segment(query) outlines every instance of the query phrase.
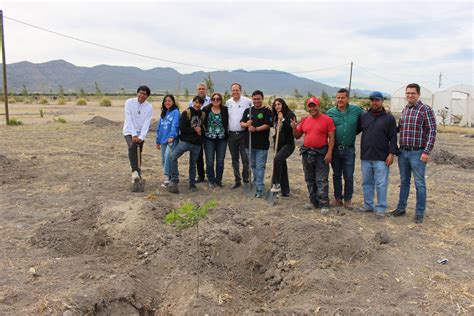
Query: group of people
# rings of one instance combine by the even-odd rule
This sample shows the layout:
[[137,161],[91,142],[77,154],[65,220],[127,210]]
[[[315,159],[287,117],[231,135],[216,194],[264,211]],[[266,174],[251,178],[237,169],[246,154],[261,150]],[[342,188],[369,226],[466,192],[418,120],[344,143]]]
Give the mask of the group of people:
[[[234,182],[230,188],[235,189],[251,181],[256,187],[256,198],[264,197],[264,178],[270,142],[270,130],[274,127],[273,140],[273,167],[271,191],[287,197],[291,194],[286,159],[295,151],[295,140],[304,136],[303,144],[300,149],[305,179],[309,193],[309,203],[305,205],[306,209],[318,208],[323,215],[329,214],[329,205],[365,212],[373,212],[376,218],[384,218],[387,213],[392,216],[405,216],[410,187],[411,177],[413,173],[416,189],[415,223],[423,223],[426,206],[425,168],[436,138],[436,122],[433,109],[420,101],[420,85],[413,83],[406,86],[407,104],[402,113],[398,125],[392,114],[386,111],[383,105],[384,95],[376,90],[370,94],[370,108],[366,112],[358,106],[349,104],[349,90],[340,88],[336,94],[336,105],[323,114],[320,110],[320,100],[313,96],[304,103],[309,115],[299,121],[282,98],[275,98],[270,109],[264,105],[264,94],[259,89],[253,92],[250,99],[242,95],[242,86],[238,83],[231,84],[231,98],[225,102],[222,95],[216,91],[207,97],[207,86],[201,82],[197,87],[197,94],[189,103],[189,107],[180,113],[174,95],[168,94],[163,99],[160,118],[156,132],[156,146],[161,152],[164,181],[162,185],[171,193],[178,193],[179,174],[178,160],[184,153],[189,152],[189,190],[196,191],[196,182],[203,182],[207,176],[209,188],[223,187],[224,163],[227,147],[231,155]],[[123,133],[127,142],[133,182],[141,177],[139,158],[152,119],[152,107],[146,100],[151,90],[144,85],[137,89],[137,97],[126,101]],[[389,171],[397,155],[401,181],[398,205],[395,210],[387,212],[387,194]],[[360,151],[363,195],[364,201],[363,206],[356,208],[352,205],[354,186],[355,154],[355,139],[361,133]],[[328,189],[329,164],[333,171],[334,200],[330,203]],[[378,198],[374,202],[375,192]]]

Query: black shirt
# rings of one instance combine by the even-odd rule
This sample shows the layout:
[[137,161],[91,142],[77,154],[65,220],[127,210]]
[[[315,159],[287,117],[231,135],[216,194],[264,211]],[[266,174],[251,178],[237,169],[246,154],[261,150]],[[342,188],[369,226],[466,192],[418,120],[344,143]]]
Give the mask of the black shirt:
[[[285,114],[284,115],[282,121],[282,125],[280,131],[277,150],[278,149],[279,150],[282,146],[288,144],[293,144],[294,146],[294,141],[293,130],[291,126],[291,120],[296,118],[295,113],[290,110]],[[277,128],[278,116],[274,116],[273,120],[275,129]],[[272,137],[276,140],[276,134]]]
[[[266,124],[270,126],[272,125],[272,114],[271,110],[264,106],[258,109],[253,106],[250,108],[245,110],[242,117],[241,122],[247,122],[249,118],[249,111],[251,114],[252,126],[257,127],[261,126]],[[268,150],[270,146],[269,135],[270,137],[270,128],[264,131],[254,132],[251,133],[252,148],[259,149]],[[249,146],[249,137],[246,137],[246,148],[250,147]]]
[[370,110],[362,114],[359,121],[359,130],[362,131],[361,142],[361,148],[360,152],[361,160],[370,160],[385,161],[389,153],[396,155],[398,153],[397,142],[397,130],[395,118],[384,110],[379,113],[375,113]]

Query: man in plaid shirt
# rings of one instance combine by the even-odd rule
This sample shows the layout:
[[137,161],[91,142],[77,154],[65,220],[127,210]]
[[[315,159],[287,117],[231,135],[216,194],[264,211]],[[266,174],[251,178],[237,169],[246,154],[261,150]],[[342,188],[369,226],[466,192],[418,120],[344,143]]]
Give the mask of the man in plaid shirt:
[[407,201],[409,195],[411,174],[413,174],[416,190],[416,200],[415,223],[419,224],[423,222],[426,205],[426,194],[425,173],[426,165],[429,159],[429,155],[433,148],[436,136],[436,124],[435,115],[433,109],[419,100],[420,96],[420,85],[413,83],[406,86],[406,97],[408,103],[402,113],[399,124],[399,133],[400,153],[398,157],[398,162],[401,182],[400,189],[398,206],[395,210],[391,212],[391,216],[400,216],[405,215],[406,211]]

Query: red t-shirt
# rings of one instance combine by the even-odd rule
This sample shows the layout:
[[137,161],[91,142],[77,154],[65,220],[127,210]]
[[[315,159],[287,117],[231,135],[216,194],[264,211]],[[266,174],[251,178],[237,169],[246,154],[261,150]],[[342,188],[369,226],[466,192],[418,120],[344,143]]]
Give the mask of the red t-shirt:
[[320,114],[319,116],[315,118],[311,116],[307,117],[300,122],[297,127],[297,132],[304,132],[304,146],[308,147],[319,148],[328,145],[328,132],[334,132],[336,128],[332,119],[328,116],[324,114]]

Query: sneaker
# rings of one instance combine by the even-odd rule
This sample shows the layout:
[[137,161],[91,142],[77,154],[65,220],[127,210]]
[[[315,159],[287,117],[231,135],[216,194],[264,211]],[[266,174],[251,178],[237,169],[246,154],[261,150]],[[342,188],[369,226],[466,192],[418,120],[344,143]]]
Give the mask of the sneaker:
[[392,211],[388,214],[393,217],[403,216],[407,213],[406,212],[405,210],[396,209]]
[[303,208],[306,210],[313,210],[315,207],[314,208],[313,204],[309,203],[305,203],[307,204],[304,204]]
[[231,189],[235,189],[241,186],[241,182],[236,182],[229,188]]
[[256,198],[263,198],[264,194],[263,191],[257,191],[255,195]]
[[196,192],[197,188],[196,185],[192,184],[190,184],[189,187],[190,192]]
[[281,190],[281,188],[279,184],[273,184],[271,190],[269,191],[276,193],[276,192],[280,192]]
[[176,194],[180,193],[179,192],[178,186],[176,182],[170,182],[168,186],[167,187],[168,192]]
[[133,171],[132,174],[132,183],[135,183],[140,177],[138,171]]
[[383,219],[385,216],[386,215],[382,212],[375,212],[375,218],[378,219]]
[[208,185],[209,188],[212,189],[216,187],[216,184],[212,182],[209,182]]
[[415,222],[416,224],[420,224],[423,223],[424,216],[422,215],[416,215],[415,218]]
[[162,183],[161,187],[167,187],[170,183],[170,181],[168,180],[164,180],[163,185]]
[[366,209],[365,207],[358,207],[357,210],[359,212],[373,212],[373,210]]
[[342,200],[336,199],[334,199],[331,203],[330,202],[331,206],[340,207],[338,206],[343,206],[343,204]]
[[329,213],[329,209],[326,207],[322,207],[320,211],[321,215],[328,215]]
[[346,200],[348,201],[344,201],[344,207],[349,210],[352,210],[353,209],[353,205],[351,200]]

